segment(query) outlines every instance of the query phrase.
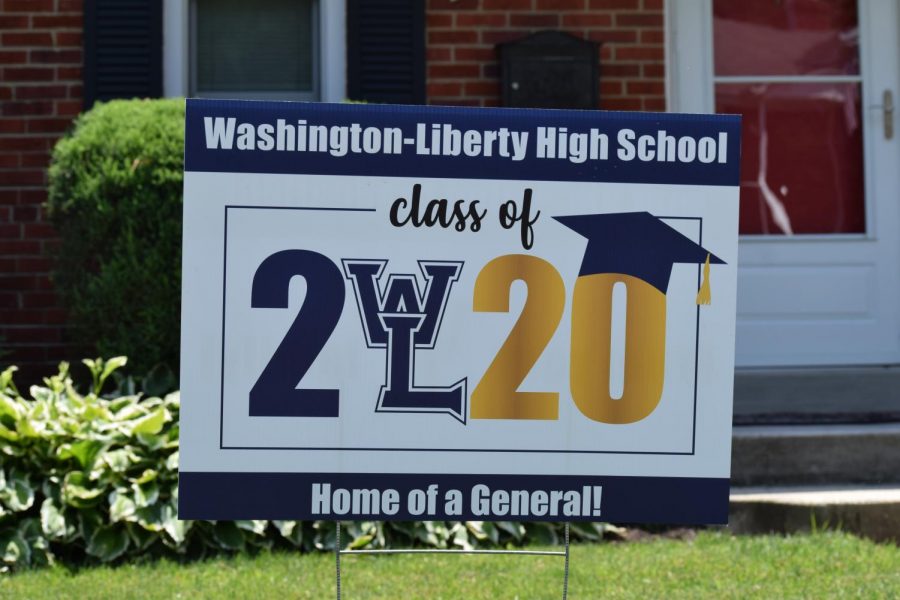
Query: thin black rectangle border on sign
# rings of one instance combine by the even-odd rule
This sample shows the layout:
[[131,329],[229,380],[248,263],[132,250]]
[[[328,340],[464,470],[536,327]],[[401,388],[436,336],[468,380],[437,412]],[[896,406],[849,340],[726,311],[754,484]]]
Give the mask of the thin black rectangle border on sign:
[[[251,446],[224,446],[224,374],[227,268],[228,234],[228,209],[288,210],[350,212],[377,212],[374,208],[275,206],[237,205],[224,205],[223,257],[222,314],[220,377],[219,450],[330,451],[431,452],[490,453],[561,454],[634,455],[694,456],[696,452],[696,421],[699,354],[699,335],[700,305],[696,307],[694,381],[691,452],[682,452],[628,451],[601,450],[509,449],[428,448],[332,447]],[[695,220],[699,222],[699,246],[703,243],[703,217],[667,216],[658,216],[657,219],[682,220]],[[698,265],[698,289],[701,284],[701,265]]]

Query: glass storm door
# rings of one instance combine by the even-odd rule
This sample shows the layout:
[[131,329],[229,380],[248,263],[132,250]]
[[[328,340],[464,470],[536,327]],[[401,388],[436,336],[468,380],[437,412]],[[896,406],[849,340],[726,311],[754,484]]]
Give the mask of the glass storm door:
[[671,3],[672,109],[681,111],[743,114],[737,349],[737,366],[762,367],[892,364],[900,362],[900,192],[898,185],[900,154],[894,126],[893,102],[898,89],[898,6],[894,0],[705,0]]

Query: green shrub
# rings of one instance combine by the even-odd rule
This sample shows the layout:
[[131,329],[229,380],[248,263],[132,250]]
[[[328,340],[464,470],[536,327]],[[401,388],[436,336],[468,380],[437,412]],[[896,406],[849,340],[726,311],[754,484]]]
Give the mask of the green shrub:
[[[92,391],[83,395],[75,389],[65,362],[57,375],[44,379],[44,386],[31,386],[29,400],[20,395],[13,382],[14,366],[0,373],[0,571],[49,564],[59,559],[76,564],[119,561],[158,556],[198,558],[208,554],[280,547],[306,551],[334,549],[334,522],[260,521],[178,521],[177,516],[178,439],[179,395],[175,392],[162,398],[131,395],[106,397],[99,395],[104,383],[126,360],[122,358],[84,361],[92,374]],[[345,543],[352,548],[420,545],[441,548],[465,548],[559,542],[562,524],[496,522],[359,522],[346,524]],[[598,540],[605,530],[601,524],[572,525],[573,540]]]
[[70,312],[70,320],[79,341],[93,344],[101,355],[123,354],[135,357],[135,371],[145,373],[160,362],[177,371],[180,323],[180,279],[184,101],[179,99],[114,101],[99,104],[77,119],[73,131],[58,142],[53,152],[49,175],[48,214],[63,239],[58,251],[54,282]]

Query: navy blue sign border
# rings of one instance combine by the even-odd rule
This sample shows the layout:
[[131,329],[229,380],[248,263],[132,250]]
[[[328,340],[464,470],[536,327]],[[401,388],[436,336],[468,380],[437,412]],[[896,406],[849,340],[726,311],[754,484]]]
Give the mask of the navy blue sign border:
[[[696,451],[696,417],[698,390],[700,305],[696,307],[695,353],[694,364],[691,451],[643,451],[595,450],[519,449],[448,448],[369,447],[277,446],[237,446],[225,445],[224,438],[225,386],[226,307],[228,241],[228,213],[231,209],[282,210],[353,212],[377,212],[373,208],[275,206],[239,205],[225,205],[224,210],[223,241],[222,304],[222,314],[220,372],[219,449],[224,450],[313,451],[355,451],[420,452],[480,453],[508,453],[625,455],[693,456]],[[669,216],[660,216],[659,219],[696,220],[699,224],[699,245],[703,243],[703,217]],[[701,286],[701,267],[697,266],[697,288]]]
[[[600,521],[620,523],[727,524],[730,479],[724,478],[599,476],[466,475],[460,474],[279,473],[183,472],[179,476],[179,495],[178,518],[224,520],[253,518],[272,520],[433,520]],[[489,515],[472,513],[470,500],[472,487],[485,484],[491,489],[536,491],[541,490],[582,491],[584,486],[602,486],[600,515],[572,516],[554,515]],[[400,510],[394,515],[365,513],[321,514],[312,512],[312,486],[317,483],[330,484],[331,488],[397,490],[400,498]],[[425,489],[435,484],[439,491],[436,514],[412,515],[406,509],[406,497],[412,489]],[[461,490],[463,497],[462,514],[444,515],[442,493],[449,489]]]
[[[739,185],[741,119],[735,115],[485,108],[243,101],[236,100],[188,99],[186,108],[185,171],[205,172],[261,173],[488,179],[527,181],[571,181],[733,186]],[[404,145],[401,154],[349,153],[343,156],[333,156],[328,152],[248,149],[207,149],[204,117],[235,119],[235,123],[274,124],[279,118],[292,125],[303,119],[310,125],[345,126],[356,123],[362,127],[401,128],[404,140],[416,138],[417,125],[447,124],[459,130],[494,131],[504,127],[512,131],[528,131],[529,137],[526,159],[519,161],[499,156],[465,156],[418,155],[414,146]],[[660,129],[675,137],[690,136],[696,141],[703,137],[717,139],[720,132],[729,134],[726,163],[676,162],[620,160],[617,155],[617,133],[624,128],[634,130],[635,136],[648,135],[656,137]],[[609,155],[607,159],[575,163],[563,158],[536,158],[536,127],[566,128],[569,133],[588,133],[593,127],[608,135]]]

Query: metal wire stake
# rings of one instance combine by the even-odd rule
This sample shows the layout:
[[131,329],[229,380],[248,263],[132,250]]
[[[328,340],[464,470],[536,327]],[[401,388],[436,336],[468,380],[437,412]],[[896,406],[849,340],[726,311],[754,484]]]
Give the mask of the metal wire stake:
[[336,561],[336,594],[337,600],[341,600],[341,555],[382,554],[454,554],[458,555],[469,554],[503,554],[526,555],[542,555],[565,556],[563,595],[563,600],[567,600],[570,556],[570,525],[567,521],[564,528],[565,552],[551,551],[491,550],[461,550],[439,549],[391,549],[369,550],[341,550],[341,523],[336,521],[335,555]]
[[564,530],[565,544],[565,562],[564,573],[563,600],[567,600],[567,595],[569,572],[569,551],[570,547],[569,540],[569,523],[566,521]]
[[507,555],[530,556],[557,556],[564,557],[565,551],[533,551],[511,550],[473,550],[451,549],[374,549],[372,550],[341,550],[342,555],[416,554],[429,554],[478,555]]
[[341,524],[338,520],[336,523],[335,558],[336,556],[336,596],[337,600],[341,600]]

